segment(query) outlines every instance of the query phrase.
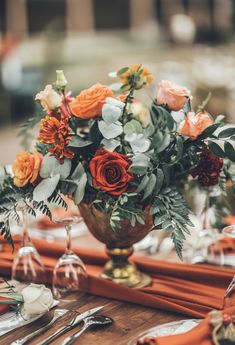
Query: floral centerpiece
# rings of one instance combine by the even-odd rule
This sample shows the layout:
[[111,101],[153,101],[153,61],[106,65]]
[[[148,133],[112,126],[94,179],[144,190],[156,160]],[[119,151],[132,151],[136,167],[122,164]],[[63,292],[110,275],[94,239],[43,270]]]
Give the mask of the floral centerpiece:
[[70,92],[66,92],[67,81],[62,71],[57,71],[57,81],[52,85],[47,85],[44,90],[38,93],[35,99],[40,102],[43,111],[33,119],[28,120],[22,129],[23,134],[30,127],[40,121],[40,127],[33,152],[20,152],[12,166],[12,171],[2,170],[0,196],[1,232],[7,240],[11,240],[10,223],[11,218],[18,220],[17,203],[23,199],[28,213],[35,215],[35,208],[51,217],[49,203],[55,203],[61,206],[66,206],[63,195],[69,196],[78,205],[85,220],[94,234],[101,228],[98,238],[105,242],[105,236],[110,238],[108,245],[111,249],[115,249],[115,240],[121,236],[117,248],[123,248],[131,235],[130,245],[145,236],[152,229],[163,229],[168,232],[174,243],[178,255],[182,257],[183,241],[191,223],[189,219],[190,211],[178,188],[179,181],[185,182],[189,176],[203,186],[208,186],[220,183],[221,187],[230,177],[230,161],[235,161],[235,126],[225,125],[222,115],[215,118],[205,110],[209,97],[194,111],[192,107],[192,95],[188,89],[164,80],[159,83],[157,91],[148,109],[135,96],[135,92],[149,85],[153,79],[151,72],[140,64],[119,69],[110,75],[119,79],[118,90],[113,91],[111,87],[97,83],[74,98]]

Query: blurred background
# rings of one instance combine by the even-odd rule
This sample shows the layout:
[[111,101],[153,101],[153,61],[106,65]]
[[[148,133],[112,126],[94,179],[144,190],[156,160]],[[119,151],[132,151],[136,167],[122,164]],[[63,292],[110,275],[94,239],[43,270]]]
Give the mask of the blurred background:
[[208,108],[212,115],[225,114],[228,122],[235,123],[235,0],[62,0],[0,0],[0,165],[11,163],[19,150],[18,125],[36,112],[34,97],[46,84],[55,81],[55,69],[63,69],[69,82],[69,87],[76,96],[81,90],[97,82],[109,84],[113,81],[108,77],[108,73],[120,67],[135,63],[142,63],[150,68],[154,76],[154,83],[151,90],[148,90],[149,97],[154,97],[156,85],[162,79],[168,79],[188,87],[194,95],[194,103],[201,102],[211,89],[213,96]]

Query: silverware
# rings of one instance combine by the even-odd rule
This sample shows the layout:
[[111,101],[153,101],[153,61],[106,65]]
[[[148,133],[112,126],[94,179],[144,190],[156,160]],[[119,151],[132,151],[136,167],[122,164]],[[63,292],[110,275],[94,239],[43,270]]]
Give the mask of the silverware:
[[94,314],[103,308],[105,306],[98,306],[100,307],[93,308],[74,317],[67,325],[60,328],[53,334],[37,344],[38,345],[47,345],[49,344],[63,334],[70,330],[77,325],[86,318]]
[[86,329],[90,327],[91,326],[97,325],[98,326],[105,326],[109,324],[112,324],[113,320],[109,317],[105,316],[91,316],[84,319],[84,325],[81,330],[75,333],[71,336],[67,337],[64,341],[62,341],[61,345],[69,345],[73,344],[76,339],[82,334],[86,331]]
[[66,313],[70,311],[67,309],[56,309],[53,317],[49,323],[43,327],[42,327],[26,336],[22,338],[16,340],[9,345],[22,345],[33,339],[35,336],[48,329],[54,324],[57,319],[66,314]]

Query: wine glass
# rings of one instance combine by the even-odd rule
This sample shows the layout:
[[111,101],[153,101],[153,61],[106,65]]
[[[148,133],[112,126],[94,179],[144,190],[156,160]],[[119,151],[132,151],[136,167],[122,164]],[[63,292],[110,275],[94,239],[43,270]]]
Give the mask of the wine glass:
[[39,254],[36,249],[32,243],[29,233],[28,224],[28,220],[25,206],[20,206],[17,211],[21,213],[22,226],[23,230],[21,245],[19,249],[13,262],[12,269],[12,275],[10,279],[28,283],[34,282],[41,283],[45,281],[45,270],[44,265]]
[[[229,306],[231,301],[233,298],[235,294],[235,275],[234,275],[225,293],[224,300],[224,307]],[[235,239],[235,225],[229,225],[224,228],[223,231],[224,236],[227,238]],[[235,267],[235,263],[234,261],[233,267]]]
[[81,259],[72,251],[71,247],[72,243],[71,238],[71,231],[72,225],[77,223],[81,221],[81,218],[76,216],[69,217],[60,219],[54,219],[55,223],[63,225],[65,228],[67,237],[66,240],[66,249],[64,254],[60,257],[55,266],[53,272],[53,287],[52,285],[53,293],[55,298],[60,299],[65,298],[69,294],[76,291],[83,292],[87,291],[87,275],[85,266]]

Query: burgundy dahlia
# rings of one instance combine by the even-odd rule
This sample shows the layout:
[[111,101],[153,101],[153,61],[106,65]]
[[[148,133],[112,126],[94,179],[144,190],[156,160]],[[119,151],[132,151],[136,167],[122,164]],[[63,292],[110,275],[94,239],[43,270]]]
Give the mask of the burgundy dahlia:
[[198,166],[194,168],[191,172],[191,174],[193,178],[197,178],[198,181],[201,186],[206,187],[212,186],[218,184],[219,180],[220,173],[222,169],[223,165],[223,159],[220,158],[216,156],[207,149],[204,149],[201,154],[200,159]]

